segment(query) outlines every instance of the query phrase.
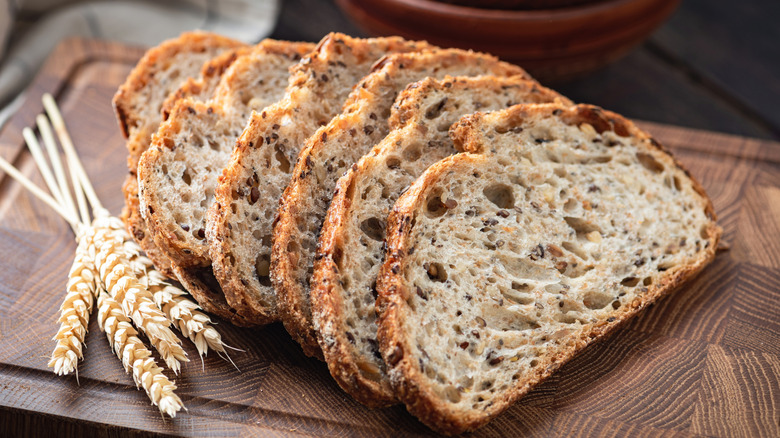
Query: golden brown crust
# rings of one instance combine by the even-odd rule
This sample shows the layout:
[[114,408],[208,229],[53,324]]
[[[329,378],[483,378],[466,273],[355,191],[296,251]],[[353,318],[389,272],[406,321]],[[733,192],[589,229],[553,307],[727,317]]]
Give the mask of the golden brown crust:
[[[571,340],[566,350],[553,357],[541,358],[541,366],[537,366],[530,375],[497,399],[482,414],[471,410],[467,415],[448,412],[446,404],[425,383],[413,354],[412,346],[401,328],[409,310],[406,300],[413,292],[409,290],[404,279],[412,234],[415,228],[415,219],[421,212],[429,191],[445,176],[472,168],[487,160],[483,155],[464,153],[445,159],[431,167],[397,202],[388,220],[387,257],[382,269],[378,289],[377,307],[380,315],[379,338],[381,352],[392,372],[391,377],[396,394],[406,405],[408,410],[426,424],[441,433],[452,435],[476,429],[491,420],[590,344],[602,339],[609,333],[624,324],[644,308],[675,291],[687,281],[693,278],[713,259],[722,230],[716,224],[711,202],[692,177],[693,188],[705,199],[705,211],[712,220],[701,235],[709,242],[694,262],[663,277],[649,287],[647,292],[630,302],[619,316],[596,323],[579,338]],[[562,117],[573,123],[589,123],[598,129],[599,123],[604,128],[649,141],[662,151],[660,145],[622,116],[594,107],[581,105],[569,109],[547,105],[515,107],[507,111],[504,120],[511,126],[532,112],[562,110]],[[459,139],[466,149],[481,151],[487,147],[480,132],[482,113],[462,118],[458,127],[452,130],[454,138]],[[666,163],[673,163],[682,169],[670,155]]]

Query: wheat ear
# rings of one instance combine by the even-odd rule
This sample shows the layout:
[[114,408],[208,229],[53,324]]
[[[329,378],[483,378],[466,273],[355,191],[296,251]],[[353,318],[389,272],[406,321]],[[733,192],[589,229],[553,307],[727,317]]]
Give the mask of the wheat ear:
[[205,356],[210,348],[219,353],[227,355],[221,336],[213,326],[210,318],[201,310],[200,306],[188,297],[185,291],[167,282],[165,276],[156,270],[151,260],[140,253],[140,246],[130,238],[128,233],[128,239],[124,243],[125,254],[129,257],[140,282],[148,287],[153,296],[154,301],[163,312],[176,326],[182,334],[193,342],[200,356]]
[[78,245],[76,251],[75,258],[70,270],[66,296],[60,308],[60,327],[53,340],[57,341],[49,362],[48,367],[54,368],[54,372],[59,375],[65,375],[75,371],[78,376],[78,360],[83,358],[82,347],[85,341],[90,314],[92,310],[96,288],[96,277],[93,259],[88,251],[92,236],[88,236],[88,227],[80,226],[77,233]]
[[106,333],[109,342],[116,354],[121,360],[126,372],[131,372],[136,385],[143,388],[153,404],[170,417],[175,417],[176,413],[184,407],[182,401],[174,392],[176,385],[167,378],[151,356],[151,351],[145,347],[120,305],[104,291],[101,290],[98,299],[98,319],[100,328]]
[[100,278],[111,297],[120,304],[125,313],[150,340],[170,369],[178,374],[180,367],[180,361],[188,361],[179,339],[170,328],[171,323],[154,302],[151,292],[137,279],[123,250],[124,236],[126,232],[119,219],[105,214],[98,214],[92,225],[101,237],[95,239],[96,251],[95,262]]

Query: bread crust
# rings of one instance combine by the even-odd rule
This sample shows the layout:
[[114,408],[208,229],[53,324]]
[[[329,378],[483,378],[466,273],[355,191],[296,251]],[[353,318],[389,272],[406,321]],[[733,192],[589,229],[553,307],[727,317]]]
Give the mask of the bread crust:
[[[451,435],[473,430],[487,423],[590,344],[599,340],[628,321],[641,310],[659,299],[672,293],[702,270],[713,259],[722,230],[717,226],[711,202],[695,179],[690,177],[694,190],[702,196],[705,212],[711,223],[701,232],[708,243],[694,262],[663,276],[659,282],[654,282],[645,293],[633,300],[616,316],[595,322],[577,338],[568,341],[567,348],[552,355],[538,357],[540,363],[512,387],[495,398],[485,410],[456,411],[427,385],[414,354],[414,347],[402,328],[406,319],[411,316],[407,299],[414,293],[404,279],[404,273],[409,269],[408,256],[412,248],[416,219],[422,213],[427,194],[434,190],[438,183],[449,176],[465,174],[473,169],[482,169],[489,161],[488,154],[463,153],[447,158],[430,167],[397,202],[388,220],[387,258],[382,267],[379,287],[378,306],[380,315],[379,339],[382,355],[392,369],[391,378],[396,395],[405,403],[409,411],[438,432]],[[608,130],[619,130],[662,151],[661,146],[623,117],[596,107],[583,105],[568,108],[552,105],[528,105],[511,108],[485,122],[485,115],[480,114],[464,117],[458,125],[452,129],[454,139],[459,140],[465,149],[485,152],[491,146],[485,142],[489,134],[494,134],[496,126],[516,126],[524,117],[542,112],[560,111],[561,117],[572,123],[587,123]],[[685,169],[669,155],[665,155],[664,162]]]
[[[285,97],[279,102],[252,116],[237,143],[230,161],[221,176],[214,203],[209,213],[207,232],[215,274],[221,285],[229,303],[249,319],[274,320],[278,319],[276,298],[269,271],[272,228],[279,197],[289,181],[291,168],[306,138],[337,113],[350,89],[369,69],[376,59],[388,52],[415,51],[428,45],[424,43],[406,41],[400,38],[355,39],[342,34],[332,33],[325,37],[313,52],[291,70],[291,77]],[[240,228],[252,228],[259,235],[252,241],[238,242],[232,231]],[[320,356],[317,349],[304,348],[304,352],[309,355]]]

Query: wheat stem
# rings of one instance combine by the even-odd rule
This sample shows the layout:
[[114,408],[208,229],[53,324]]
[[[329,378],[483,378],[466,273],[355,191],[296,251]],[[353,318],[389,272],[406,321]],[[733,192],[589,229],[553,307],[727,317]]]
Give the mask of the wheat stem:
[[133,379],[137,386],[143,388],[153,404],[157,406],[161,412],[175,418],[176,413],[184,407],[180,398],[174,392],[177,386],[167,378],[151,356],[151,351],[145,347],[120,305],[104,291],[100,291],[98,299],[98,319],[100,328],[106,333],[108,340],[116,355],[120,358],[126,372],[132,373]]

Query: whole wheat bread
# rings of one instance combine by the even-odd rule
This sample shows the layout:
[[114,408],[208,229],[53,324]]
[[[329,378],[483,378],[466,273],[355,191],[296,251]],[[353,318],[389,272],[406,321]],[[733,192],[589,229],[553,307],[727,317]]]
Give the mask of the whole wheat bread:
[[439,80],[431,78],[410,85],[397,99],[390,122],[391,131],[372,150],[340,178],[320,236],[318,258],[315,264],[312,304],[328,360],[339,363],[337,380],[353,381],[354,391],[365,392],[363,380],[377,383],[383,392],[383,399],[392,400],[392,392],[378,348],[376,337],[376,316],[374,306],[376,295],[376,280],[383,257],[383,244],[386,218],[395,201],[428,166],[456,152],[447,132],[448,128],[462,116],[480,110],[487,111],[505,108],[517,103],[558,101],[568,105],[570,101],[557,93],[522,77],[503,78],[484,76],[475,78],[462,77]]
[[253,114],[237,143],[232,156],[221,177],[213,205],[209,212],[207,232],[214,272],[229,303],[243,315],[259,324],[277,320],[276,297],[270,280],[270,258],[272,229],[279,198],[287,184],[298,153],[307,137],[337,114],[355,83],[367,73],[374,62],[386,53],[413,51],[428,46],[424,43],[411,42],[398,38],[356,39],[342,34],[332,33],[325,37],[311,54],[305,57],[291,72],[291,79],[283,99],[270,107]]
[[[138,187],[136,170],[138,161],[151,142],[151,137],[156,131],[162,119],[161,110],[163,103],[168,96],[174,92],[191,76],[197,76],[207,62],[220,54],[245,47],[243,43],[216,34],[204,32],[187,32],[174,39],[168,40],[147,51],[118,90],[113,99],[113,104],[121,131],[127,140],[129,174],[122,187],[126,205],[121,215],[130,233],[154,263],[158,270],[170,277],[176,278],[167,259],[155,246],[152,237],[148,235],[143,219],[140,214],[138,200]],[[213,67],[231,62],[230,54],[219,57],[218,64],[212,64]],[[215,84],[214,79],[204,83],[203,89],[207,89],[209,84]]]
[[378,284],[379,344],[395,393],[406,405],[408,410],[437,431],[453,434],[477,428],[493,418],[590,343],[602,337],[655,300],[673,291],[704,268],[714,257],[721,230],[717,225],[711,202],[697,182],[658,143],[621,116],[592,106],[520,105],[507,110],[464,117],[452,131],[453,140],[464,150],[478,152],[454,155],[431,166],[396,203],[388,220],[387,255]]

